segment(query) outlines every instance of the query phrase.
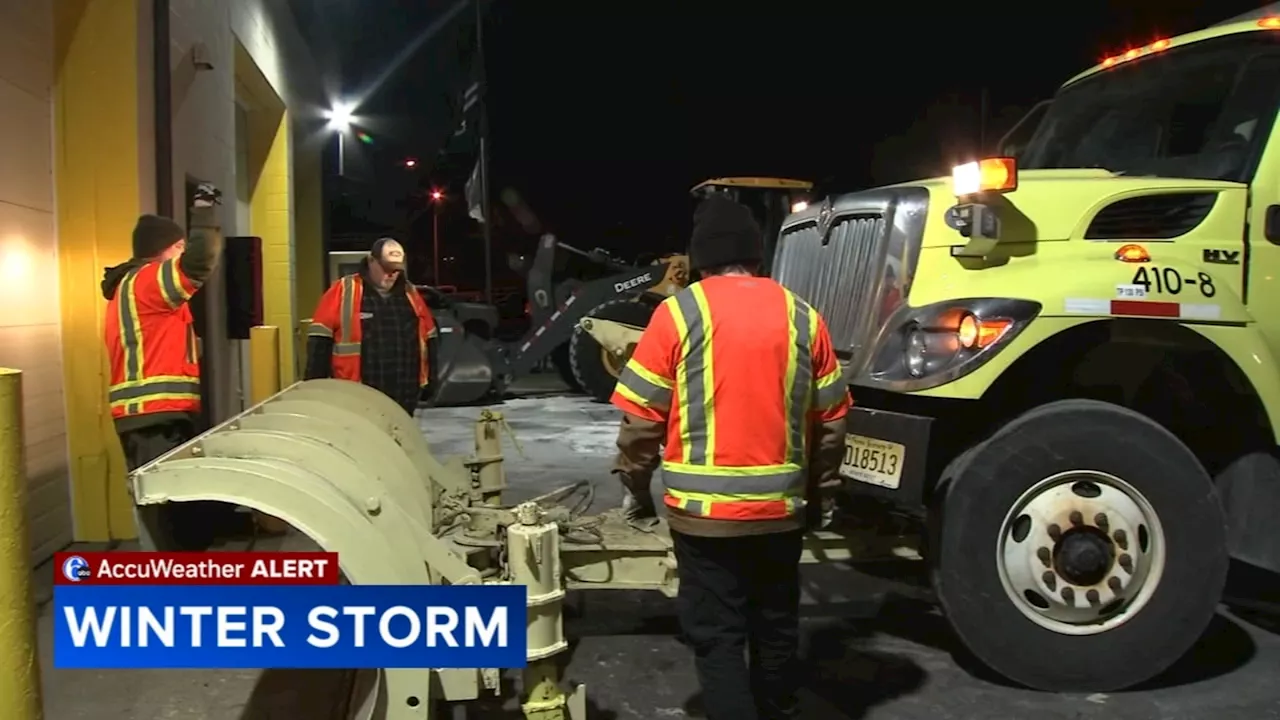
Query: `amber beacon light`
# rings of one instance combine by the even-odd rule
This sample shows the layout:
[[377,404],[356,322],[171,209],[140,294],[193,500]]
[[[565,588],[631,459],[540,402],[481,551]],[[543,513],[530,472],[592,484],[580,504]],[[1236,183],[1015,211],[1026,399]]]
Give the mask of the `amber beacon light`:
[[1141,263],[1150,262],[1151,256],[1145,247],[1135,244],[1125,244],[1114,252],[1114,258],[1122,262],[1131,263]]
[[1015,159],[1010,157],[985,158],[953,167],[952,179],[955,196],[961,197],[986,192],[1009,192],[1017,189],[1017,169]]

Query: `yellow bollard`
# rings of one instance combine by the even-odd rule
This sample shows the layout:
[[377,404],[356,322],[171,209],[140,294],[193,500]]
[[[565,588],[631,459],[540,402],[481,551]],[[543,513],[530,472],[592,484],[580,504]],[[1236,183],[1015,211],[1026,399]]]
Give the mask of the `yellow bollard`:
[[279,340],[279,328],[275,326],[254,326],[250,332],[250,402],[255,406],[280,391]]
[[35,606],[32,589],[26,517],[24,512],[25,482],[21,379],[21,371],[0,368],[0,696],[3,700],[5,718],[15,720],[39,720],[43,717],[36,640]]

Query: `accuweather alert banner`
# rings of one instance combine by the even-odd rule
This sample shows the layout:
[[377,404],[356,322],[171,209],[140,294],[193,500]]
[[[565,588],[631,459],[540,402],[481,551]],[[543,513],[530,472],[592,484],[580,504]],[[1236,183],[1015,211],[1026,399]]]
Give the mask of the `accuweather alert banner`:
[[54,661],[57,668],[419,668],[524,667],[526,660],[526,589],[520,585],[459,586],[378,586],[338,585],[337,555],[325,553],[111,553],[58,554],[56,559]]

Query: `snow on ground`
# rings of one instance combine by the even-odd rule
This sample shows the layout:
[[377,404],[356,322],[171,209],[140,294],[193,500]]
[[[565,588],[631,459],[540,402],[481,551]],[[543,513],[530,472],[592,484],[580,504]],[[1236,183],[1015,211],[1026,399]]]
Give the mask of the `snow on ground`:
[[[503,433],[504,466],[509,488],[508,501],[516,502],[580,480],[592,480],[596,491],[595,511],[621,503],[621,490],[617,481],[610,476],[620,416],[616,409],[580,396],[543,396],[518,398],[486,407],[502,414],[511,431]],[[475,423],[485,406],[457,408],[426,408],[416,414],[432,452],[442,460],[452,456],[470,455],[474,450]]]

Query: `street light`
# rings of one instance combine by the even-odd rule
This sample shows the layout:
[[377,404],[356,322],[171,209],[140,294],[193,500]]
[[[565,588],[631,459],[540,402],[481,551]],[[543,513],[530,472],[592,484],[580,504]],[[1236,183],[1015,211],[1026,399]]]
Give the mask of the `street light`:
[[442,191],[438,189],[433,189],[430,193],[430,198],[433,209],[433,279],[437,287],[440,286],[440,263],[439,236],[439,221],[440,209],[444,199],[444,195]]
[[345,137],[353,121],[354,106],[347,103],[335,103],[331,109],[324,113],[327,120],[327,128],[336,134],[338,139],[338,172],[339,176],[345,175]]
[[346,131],[352,123],[354,109],[351,105],[343,103],[338,103],[325,114],[328,121],[328,127],[331,131],[340,132]]
[[417,163],[416,159],[409,158],[404,161],[404,167],[411,169],[416,167]]

